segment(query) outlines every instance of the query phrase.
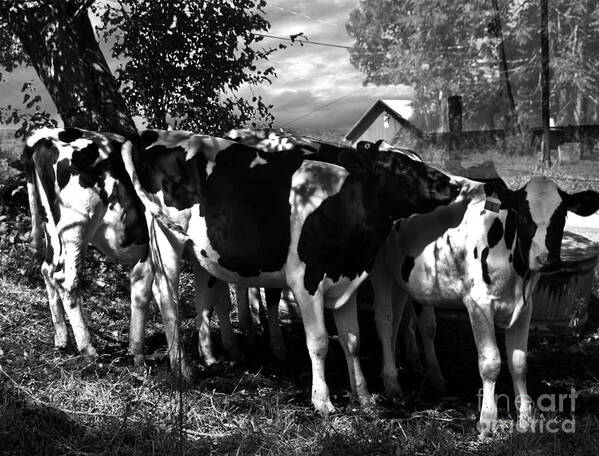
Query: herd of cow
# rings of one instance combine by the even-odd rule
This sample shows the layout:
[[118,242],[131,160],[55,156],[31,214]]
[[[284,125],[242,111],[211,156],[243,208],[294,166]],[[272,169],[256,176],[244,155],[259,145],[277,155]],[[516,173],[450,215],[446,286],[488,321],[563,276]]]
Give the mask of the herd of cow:
[[511,191],[498,176],[475,180],[446,174],[424,163],[412,152],[383,143],[362,142],[351,148],[265,130],[233,130],[221,138],[180,131],[146,131],[132,138],[71,128],[38,130],[28,140],[22,157],[29,170],[28,186],[34,247],[44,246],[43,276],[46,284],[57,348],[67,346],[66,312],[80,353],[94,358],[96,354],[80,304],[79,276],[89,243],[118,263],[132,264],[130,346],[136,363],[143,363],[144,329],[147,305],[154,296],[163,318],[172,370],[189,380],[192,373],[179,340],[178,287],[181,259],[189,260],[194,267],[200,353],[207,365],[214,362],[208,324],[213,307],[217,310],[225,349],[239,354],[231,329],[227,283],[237,285],[240,324],[252,332],[246,287],[266,287],[271,344],[277,357],[284,358],[286,350],[278,324],[279,289],[290,288],[300,309],[312,368],[312,403],[318,412],[333,411],[324,371],[329,339],[324,325],[324,307],[332,309],[348,368],[351,389],[365,407],[372,402],[358,357],[360,343],[355,292],[369,274],[373,285],[375,318],[383,355],[382,377],[387,395],[401,395],[396,366],[396,343],[408,295],[423,305],[417,320],[424,346],[426,372],[438,389],[445,385],[434,351],[435,324],[434,305],[453,302],[469,311],[484,391],[479,425],[483,436],[492,433],[497,414],[494,391],[501,363],[494,326],[505,329],[506,351],[519,411],[518,425],[526,429],[532,422],[532,405],[526,389],[527,343],[534,288],[540,272],[549,274],[560,267],[560,249],[567,210],[587,217],[599,209],[599,194],[590,190],[569,195],[548,178],[534,177],[522,189]]

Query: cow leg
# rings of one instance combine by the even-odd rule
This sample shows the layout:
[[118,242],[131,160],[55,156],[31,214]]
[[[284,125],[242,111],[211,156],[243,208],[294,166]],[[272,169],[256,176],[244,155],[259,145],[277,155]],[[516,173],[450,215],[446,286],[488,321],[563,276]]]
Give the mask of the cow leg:
[[[393,280],[387,268],[383,263],[381,255],[379,255],[376,260],[370,277],[374,294],[374,304],[375,322],[382,349],[382,368],[381,375],[386,393],[389,397],[402,398],[402,392],[398,381],[398,377],[396,361],[396,338],[394,334],[394,328],[399,325],[394,325],[395,318],[399,320],[401,316],[395,314],[392,292]],[[399,302],[403,297],[398,293],[396,298]],[[403,304],[396,301],[399,310],[402,308]],[[407,299],[407,295],[404,292],[403,299]]]
[[62,271],[54,270],[54,279],[58,285],[63,306],[72,328],[78,350],[85,358],[97,358],[97,351],[92,345],[90,335],[82,309],[79,286],[79,275],[87,250],[87,243],[84,231],[80,223],[62,230],[63,246],[63,251],[60,256],[58,264],[63,266]]
[[365,377],[362,371],[359,359],[359,348],[360,342],[359,329],[357,317],[357,305],[356,292],[354,291],[346,303],[334,309],[333,314],[338,332],[338,336],[344,352],[346,359],[352,392],[358,396],[360,403],[363,407],[373,405],[373,400],[368,391]]
[[253,322],[252,315],[250,308],[249,297],[248,298],[249,288],[236,285],[234,286],[237,304],[238,314],[238,320],[246,341],[251,346],[257,346],[257,334],[255,326]]
[[267,336],[269,335],[269,326],[267,309],[266,298],[266,288],[260,288],[252,287],[248,289],[248,293],[250,305],[253,315],[257,315],[257,322],[262,331],[263,334]]
[[209,283],[210,279],[210,275],[202,268],[198,264],[193,264],[194,274],[194,287],[195,289],[194,300],[196,311],[196,322],[198,329],[198,351],[200,356],[204,361],[205,365],[209,366],[215,364],[217,361],[214,355],[211,335],[210,330],[210,322],[214,306],[213,291],[212,289],[214,285]]
[[268,325],[270,345],[277,360],[284,362],[288,359],[288,354],[281,330],[279,320],[279,305],[281,297],[281,289],[267,288],[265,291],[265,297],[268,315]]
[[150,248],[154,270],[153,293],[161,312],[167,340],[170,365],[174,374],[188,381],[192,381],[192,373],[184,354],[180,339],[179,310],[179,296],[178,292],[180,265],[180,255],[174,249],[165,233],[158,223],[150,217]]
[[134,265],[130,273],[131,299],[131,318],[129,336],[129,351],[133,355],[135,365],[139,366],[144,364],[145,359],[144,350],[145,328],[147,314],[151,297],[153,277],[153,272],[149,258],[144,261],[141,260]]
[[248,299],[250,311],[253,315],[257,315],[257,322],[262,330],[263,334],[268,334],[268,325],[267,316],[265,308],[262,304],[263,301],[262,296],[262,288],[252,287],[248,287]]
[[528,430],[532,424],[532,401],[527,391],[526,377],[527,367],[527,345],[532,307],[532,303],[529,303],[513,326],[505,331],[506,354],[513,382],[516,404],[519,412],[518,427],[522,430]]
[[500,353],[496,341],[494,322],[494,314],[490,302],[476,302],[470,296],[464,299],[469,316],[478,354],[478,359],[479,371],[483,385],[483,394],[481,406],[480,405],[481,412],[478,429],[480,433],[480,437],[486,437],[490,436],[496,427],[497,417],[497,408],[495,398],[495,386],[497,378],[499,374],[501,363]]
[[65,349],[68,342],[68,330],[65,318],[64,309],[57,289],[53,277],[54,268],[51,263],[44,261],[41,267],[42,274],[46,287],[52,319],[55,331],[54,338],[54,344],[57,349]]
[[415,302],[410,298],[406,300],[406,304],[399,327],[399,332],[401,335],[403,344],[403,348],[405,351],[406,360],[412,372],[420,375],[424,374],[424,369],[421,362],[419,349],[417,341],[416,330],[416,326],[418,318],[415,309]]
[[334,411],[334,408],[330,400],[329,390],[325,380],[325,361],[328,350],[328,334],[325,326],[324,317],[324,307],[322,294],[320,290],[316,291],[314,296],[310,295],[300,284],[293,289],[300,311],[306,335],[306,343],[311,361],[312,371],[312,402],[316,410],[324,415]]
[[437,325],[433,306],[423,305],[421,314],[418,320],[418,325],[422,340],[425,358],[426,370],[426,374],[435,389],[440,392],[446,392],[445,382],[437,358],[434,344],[436,333]]
[[[239,363],[245,363],[245,357],[238,344],[232,327],[230,318],[231,302],[230,294],[228,284],[216,279],[213,286],[213,299],[219,322],[220,333],[223,346],[230,358]],[[240,287],[235,289],[239,306],[247,306],[247,288]],[[245,302],[239,305],[239,296],[244,294],[245,298]]]

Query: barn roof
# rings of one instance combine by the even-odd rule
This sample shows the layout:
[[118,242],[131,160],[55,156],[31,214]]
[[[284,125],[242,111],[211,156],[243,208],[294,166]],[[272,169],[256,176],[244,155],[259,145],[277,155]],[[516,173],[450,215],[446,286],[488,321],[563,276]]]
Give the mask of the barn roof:
[[419,129],[413,125],[410,121],[400,114],[400,111],[404,111],[408,100],[402,99],[398,100],[394,99],[379,99],[367,110],[346,135],[345,139],[352,142],[359,138],[362,134],[383,111],[387,112],[395,120],[404,127],[414,132],[417,137],[423,137],[424,133]]

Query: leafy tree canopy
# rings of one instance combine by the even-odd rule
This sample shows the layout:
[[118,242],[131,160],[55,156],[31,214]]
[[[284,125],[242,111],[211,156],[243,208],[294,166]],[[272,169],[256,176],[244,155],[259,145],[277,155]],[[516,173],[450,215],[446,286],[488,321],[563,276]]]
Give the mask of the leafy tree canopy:
[[[174,127],[213,133],[254,121],[269,124],[272,119],[268,107],[259,96],[243,99],[238,93],[241,88],[267,82],[276,75],[271,67],[258,69],[259,64],[266,60],[272,50],[260,49],[256,44],[261,38],[251,32],[268,30],[269,24],[262,17],[263,0],[154,0],[128,0],[101,2],[90,0],[43,0],[20,2],[0,0],[0,64],[7,72],[22,64],[32,64],[48,90],[65,124],[117,131],[131,131],[131,114],[144,116],[149,127],[167,128],[167,123]],[[40,96],[32,93],[29,86],[23,86],[23,107],[3,106],[0,110],[1,121],[21,122],[22,133],[44,124],[53,124],[52,119],[39,108]],[[88,8],[100,18],[102,33],[112,47],[112,55],[122,61],[114,77],[101,53],[89,19]]]
[[[479,126],[494,124],[494,114],[500,114],[502,86],[499,81],[498,37],[495,30],[494,11],[490,0],[461,0],[450,2],[439,0],[361,0],[359,7],[352,12],[346,25],[349,33],[356,40],[351,56],[351,63],[365,73],[365,81],[377,84],[411,84],[416,90],[423,124],[430,129],[440,126],[444,110],[440,102],[448,95],[463,95],[466,119]],[[597,96],[599,52],[599,7],[595,0],[551,0],[550,27],[552,90],[552,114],[559,121],[571,121],[578,111],[579,121],[597,119]],[[519,115],[524,124],[537,125],[540,102],[539,76],[540,62],[540,17],[538,3],[526,0],[499,0],[500,16],[511,84],[514,90]]]
[[273,121],[268,108],[259,95],[245,100],[237,94],[243,85],[254,86],[269,82],[275,75],[273,67],[258,69],[259,63],[266,60],[272,50],[258,49],[255,43],[263,39],[252,32],[268,30],[269,25],[262,15],[265,1],[245,0],[121,0],[118,4],[108,3],[101,16],[105,25],[104,32],[108,39],[114,37],[113,56],[124,60],[117,73],[123,92],[133,113],[144,117],[151,127],[166,128],[168,121],[173,126],[190,130],[214,133],[244,124],[261,122],[269,125]]

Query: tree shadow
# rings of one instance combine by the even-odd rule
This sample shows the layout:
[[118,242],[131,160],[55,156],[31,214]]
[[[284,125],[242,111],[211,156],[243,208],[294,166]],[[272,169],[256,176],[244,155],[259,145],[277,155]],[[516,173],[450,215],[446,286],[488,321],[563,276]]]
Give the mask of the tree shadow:
[[[202,438],[194,437],[180,431],[175,423],[154,423],[149,419],[143,422],[132,422],[123,417],[81,412],[66,412],[50,406],[34,402],[24,396],[8,383],[4,383],[0,389],[0,455],[49,456],[71,454],[102,455],[145,455],[149,454],[166,455],[207,454],[227,454],[243,448],[250,449],[254,447],[253,441],[235,433],[225,436],[220,436],[216,441],[208,435]],[[245,451],[241,454],[251,454]]]

